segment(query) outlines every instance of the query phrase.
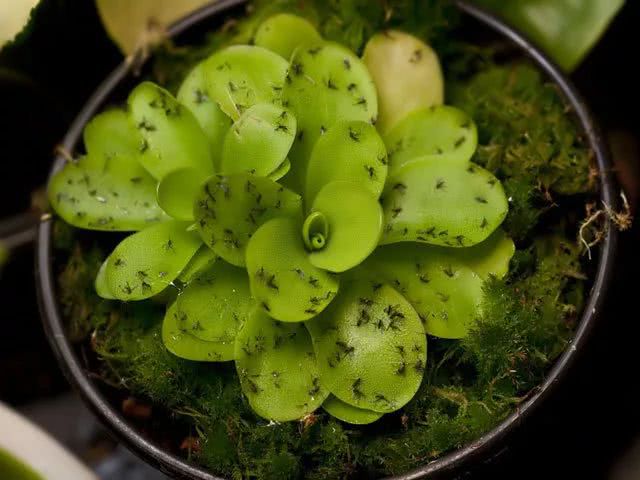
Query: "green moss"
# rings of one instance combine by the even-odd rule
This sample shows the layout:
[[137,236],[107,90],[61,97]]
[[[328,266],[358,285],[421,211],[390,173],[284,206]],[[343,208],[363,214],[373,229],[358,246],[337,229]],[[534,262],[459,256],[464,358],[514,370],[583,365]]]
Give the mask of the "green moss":
[[[577,131],[573,119],[555,86],[545,80],[540,72],[528,64],[518,64],[499,66],[490,64],[467,80],[452,80],[449,94],[451,102],[468,113],[478,123],[479,147],[473,160],[482,165],[502,179],[508,196],[512,198],[510,213],[505,223],[505,229],[517,240],[524,239],[536,225],[540,217],[560,195],[572,195],[592,191],[590,152]],[[485,57],[487,52],[481,52],[481,57]]]
[[[109,315],[109,306],[97,296],[94,286],[94,280],[103,257],[102,251],[96,247],[86,249],[77,243],[69,247],[71,252],[65,268],[58,277],[59,295],[63,316],[68,319],[67,330],[69,336],[72,341],[80,341],[86,338],[97,324],[104,322]],[[67,246],[70,241],[70,233],[68,228],[60,227],[61,222],[57,222],[54,231],[54,244]]]
[[477,367],[479,382],[490,385],[504,380],[511,384],[514,394],[531,388],[541,381],[547,365],[562,351],[571,335],[571,329],[564,321],[572,308],[568,309],[567,290],[573,279],[580,276],[578,247],[559,237],[538,238],[530,254],[537,255],[535,270],[530,274],[505,280],[490,279],[485,285],[484,314],[463,344],[466,354]]

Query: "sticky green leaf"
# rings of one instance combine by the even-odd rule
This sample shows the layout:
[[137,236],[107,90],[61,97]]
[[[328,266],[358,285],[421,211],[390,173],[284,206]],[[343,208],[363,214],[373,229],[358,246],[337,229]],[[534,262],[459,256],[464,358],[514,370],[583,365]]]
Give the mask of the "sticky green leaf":
[[299,221],[289,218],[276,218],[264,224],[253,236],[249,242],[246,253],[246,264],[250,280],[251,292],[259,306],[273,318],[286,322],[300,322],[315,316],[327,307],[338,291],[339,280],[336,276],[316,267],[310,262],[308,253],[304,248]]
[[253,307],[247,275],[245,271],[222,262],[216,262],[203,271],[199,273],[179,295],[176,302],[176,312],[178,316],[178,325],[184,331],[197,338],[214,344],[209,349],[212,361],[226,361],[234,359],[235,340],[238,329],[246,320],[249,313]]
[[476,150],[478,143],[477,130],[474,122],[468,115],[455,107],[445,106],[439,106],[431,108],[419,110],[411,114],[401,121],[384,137],[389,153],[389,171],[391,176],[406,164],[418,158],[429,156],[439,159],[443,162],[461,164],[466,165],[471,159]]
[[305,323],[311,334],[320,372],[321,381],[331,393],[347,404],[363,409],[384,413],[396,411],[412,399],[421,384],[426,363],[426,335],[417,313],[404,297],[388,285],[376,284],[361,281],[346,287],[329,308],[316,318]]
[[177,305],[175,302],[167,309],[162,326],[162,339],[165,346],[169,352],[183,359],[192,361],[207,362],[219,361],[219,344],[215,342],[208,342],[200,339],[190,334],[180,323],[180,316],[177,310]]
[[356,120],[373,123],[378,116],[377,94],[369,73],[360,59],[350,51],[342,46],[334,43],[314,45],[299,49],[294,54],[284,87],[283,98],[298,120],[298,133],[290,157],[292,164],[291,174],[301,187],[305,186],[307,165],[312,150],[317,140],[337,122]]
[[383,206],[385,217],[385,225],[381,244],[411,241],[415,241],[450,247],[468,247],[484,241],[503,222],[508,210],[508,204],[502,185],[491,173],[476,165],[470,163],[466,166],[441,162],[438,158],[428,157],[407,164],[389,179],[383,197]]
[[448,249],[413,243],[398,245],[391,245],[379,248],[364,264],[364,269],[370,273],[368,277],[391,285],[406,298],[417,311],[427,333],[436,337],[457,339],[465,337],[475,320],[479,317],[483,294],[483,279],[462,261],[455,257],[457,251],[467,249],[456,249],[450,254]]
[[190,221],[194,219],[193,206],[196,199],[202,187],[202,184],[207,177],[203,177],[201,172],[193,168],[182,168],[173,171],[165,175],[158,185],[157,190],[157,195],[158,203],[165,212],[173,218],[177,220]]
[[370,424],[381,418],[383,414],[378,412],[374,412],[370,410],[361,409],[343,402],[331,394],[322,405],[323,409],[329,413],[332,416],[344,422],[356,425],[363,425]]
[[236,45],[224,49],[216,53],[206,60],[203,67],[208,80],[208,91],[211,98],[219,105],[223,112],[237,121],[245,110],[258,103],[279,103],[288,66],[287,62],[280,56],[262,47],[242,45]]
[[224,174],[245,173],[251,173],[257,176],[268,176],[279,168],[286,159],[295,138],[296,128],[296,118],[286,109],[270,104],[257,104],[244,111],[240,118],[227,133],[224,142],[220,171]]
[[186,266],[201,245],[201,241],[196,232],[187,231],[188,224],[175,221],[170,221],[150,227],[128,237],[118,245],[108,259],[104,274],[108,290],[116,298],[123,301],[143,300],[154,296],[162,291],[172,283]]
[[103,168],[110,159],[116,156],[124,156],[135,159],[142,144],[142,138],[125,110],[113,109],[102,112],[89,121],[85,127],[83,133],[85,148],[88,154],[84,166],[88,166],[88,162],[95,162],[91,167],[97,169]]
[[236,344],[236,366],[243,391],[254,411],[263,418],[274,421],[290,421],[300,419],[316,410],[328,396],[328,392],[320,382],[317,364],[310,337],[303,324],[286,324],[272,320],[267,314],[256,308],[238,334]]
[[363,60],[373,77],[378,93],[380,111],[377,125],[381,132],[386,133],[410,113],[420,109],[442,104],[444,99],[444,80],[438,56],[432,49],[418,38],[403,32],[390,30],[373,36],[366,45]]
[[383,190],[387,174],[387,153],[385,145],[374,126],[369,123],[357,121],[339,122],[332,127],[318,140],[313,149],[309,162],[306,179],[305,200],[311,205],[317,194],[325,185],[334,181],[349,181],[363,185],[367,188],[378,198]]
[[208,84],[204,64],[200,63],[192,70],[181,85],[177,95],[177,100],[191,111],[199,123],[209,143],[215,171],[220,171],[220,163],[222,155],[222,147],[225,136],[234,122],[223,112],[215,101],[211,99],[208,93]]
[[52,177],[47,190],[50,203],[58,215],[68,223],[76,227],[90,230],[111,231],[132,231],[141,230],[151,225],[169,219],[157,204],[156,195],[156,181],[138,163],[133,157],[114,156],[102,167],[102,161],[82,156],[77,162],[68,163]]
[[140,149],[140,162],[156,179],[160,180],[169,173],[180,168],[193,168],[199,171],[205,178],[213,173],[213,162],[208,139],[193,114],[164,89],[150,82],[143,82],[132,91],[128,99],[129,111],[135,125],[143,139]]
[[492,276],[499,278],[503,278],[508,272],[511,259],[515,252],[515,245],[511,238],[508,237],[502,229],[498,229],[484,241],[469,248],[455,249],[441,248],[442,252],[451,255],[471,269],[484,280]]
[[281,56],[286,60],[290,60],[293,54],[294,50],[300,46],[321,42],[322,38],[313,25],[306,20],[298,16],[289,14],[282,13],[270,17],[261,24],[256,33],[254,39],[255,45],[266,48]]
[[215,175],[205,182],[195,202],[194,214],[202,240],[219,256],[233,265],[245,266],[245,250],[250,239],[259,227],[270,219],[282,216],[300,217],[301,211],[301,197],[265,177],[257,177],[247,174],[236,174],[227,176]]
[[321,190],[314,201],[311,211],[320,213],[325,217],[328,228],[324,248],[313,251],[309,256],[310,262],[317,267],[333,272],[343,272],[358,265],[368,257],[378,244],[382,230],[383,222],[383,214],[382,209],[376,198],[367,188],[356,183],[345,181],[331,182]]

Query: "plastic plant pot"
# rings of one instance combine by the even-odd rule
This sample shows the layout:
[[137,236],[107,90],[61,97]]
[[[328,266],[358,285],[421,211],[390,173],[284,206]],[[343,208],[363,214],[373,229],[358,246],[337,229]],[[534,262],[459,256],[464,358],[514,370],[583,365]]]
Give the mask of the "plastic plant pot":
[[[207,480],[217,480],[216,476],[167,451],[144,436],[110,403],[99,387],[99,382],[89,376],[82,359],[75,350],[65,332],[63,317],[56,295],[56,282],[53,271],[52,238],[52,222],[48,220],[40,224],[37,239],[36,265],[38,290],[43,322],[49,341],[67,378],[91,409],[119,441],[143,459],[160,470],[176,478]],[[570,372],[573,362],[580,353],[601,313],[607,288],[612,279],[617,241],[615,228],[607,228],[607,233],[601,246],[593,278],[592,289],[586,300],[585,307],[571,343],[549,371],[544,382],[534,389],[517,410],[491,431],[465,447],[395,478],[405,480],[460,475],[502,452],[507,440],[530,416],[535,409],[548,400],[556,387]],[[574,114],[594,157],[599,173],[599,189],[601,201],[616,208],[617,202],[615,181],[611,175],[611,165],[605,141],[587,106],[568,79],[562,74],[556,65],[519,33],[494,16],[463,1],[457,1],[456,5],[463,15],[480,26],[480,28],[509,42],[524,56],[528,57],[555,85]],[[133,76],[131,64],[123,62],[99,87],[75,120],[64,139],[63,146],[70,152],[75,151],[82,141],[82,131],[87,121],[131,83]],[[227,15],[240,12],[245,0],[221,0],[197,11],[172,26],[168,32],[171,37],[181,39],[200,29],[210,29],[222,24]],[[63,166],[64,158],[55,158],[53,173]]]

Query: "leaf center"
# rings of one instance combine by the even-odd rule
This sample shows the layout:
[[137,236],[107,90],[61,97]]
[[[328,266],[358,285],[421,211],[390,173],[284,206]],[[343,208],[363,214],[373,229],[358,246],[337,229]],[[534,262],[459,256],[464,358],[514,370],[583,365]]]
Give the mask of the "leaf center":
[[329,229],[328,222],[325,215],[320,212],[312,212],[306,219],[303,225],[302,233],[304,244],[309,251],[318,251],[323,249],[327,243],[329,235]]

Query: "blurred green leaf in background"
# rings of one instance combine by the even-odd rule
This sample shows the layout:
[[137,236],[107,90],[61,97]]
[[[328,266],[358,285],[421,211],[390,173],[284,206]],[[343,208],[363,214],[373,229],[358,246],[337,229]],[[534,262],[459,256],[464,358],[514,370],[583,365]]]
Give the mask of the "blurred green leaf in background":
[[575,69],[602,35],[615,16],[624,4],[624,0],[474,0],[479,4],[497,13],[508,22],[522,31],[549,54],[566,72]]
[[[623,4],[625,0],[472,0],[476,3],[496,13],[528,35],[553,57],[567,71],[571,71],[577,66],[602,35]],[[130,55],[136,48],[156,42],[164,27],[191,11],[209,2],[211,0],[96,0],[96,6],[106,30],[113,41],[125,55]],[[0,46],[14,37],[26,23],[30,9],[39,2],[35,0],[4,0],[0,5]],[[343,0],[342,4],[357,3],[359,0]],[[58,0],[40,0],[44,3],[54,3]]]
[[127,55],[131,54],[139,47],[162,39],[161,35],[164,27],[192,11],[212,1],[210,0],[96,0],[98,11],[108,33],[123,53]]

